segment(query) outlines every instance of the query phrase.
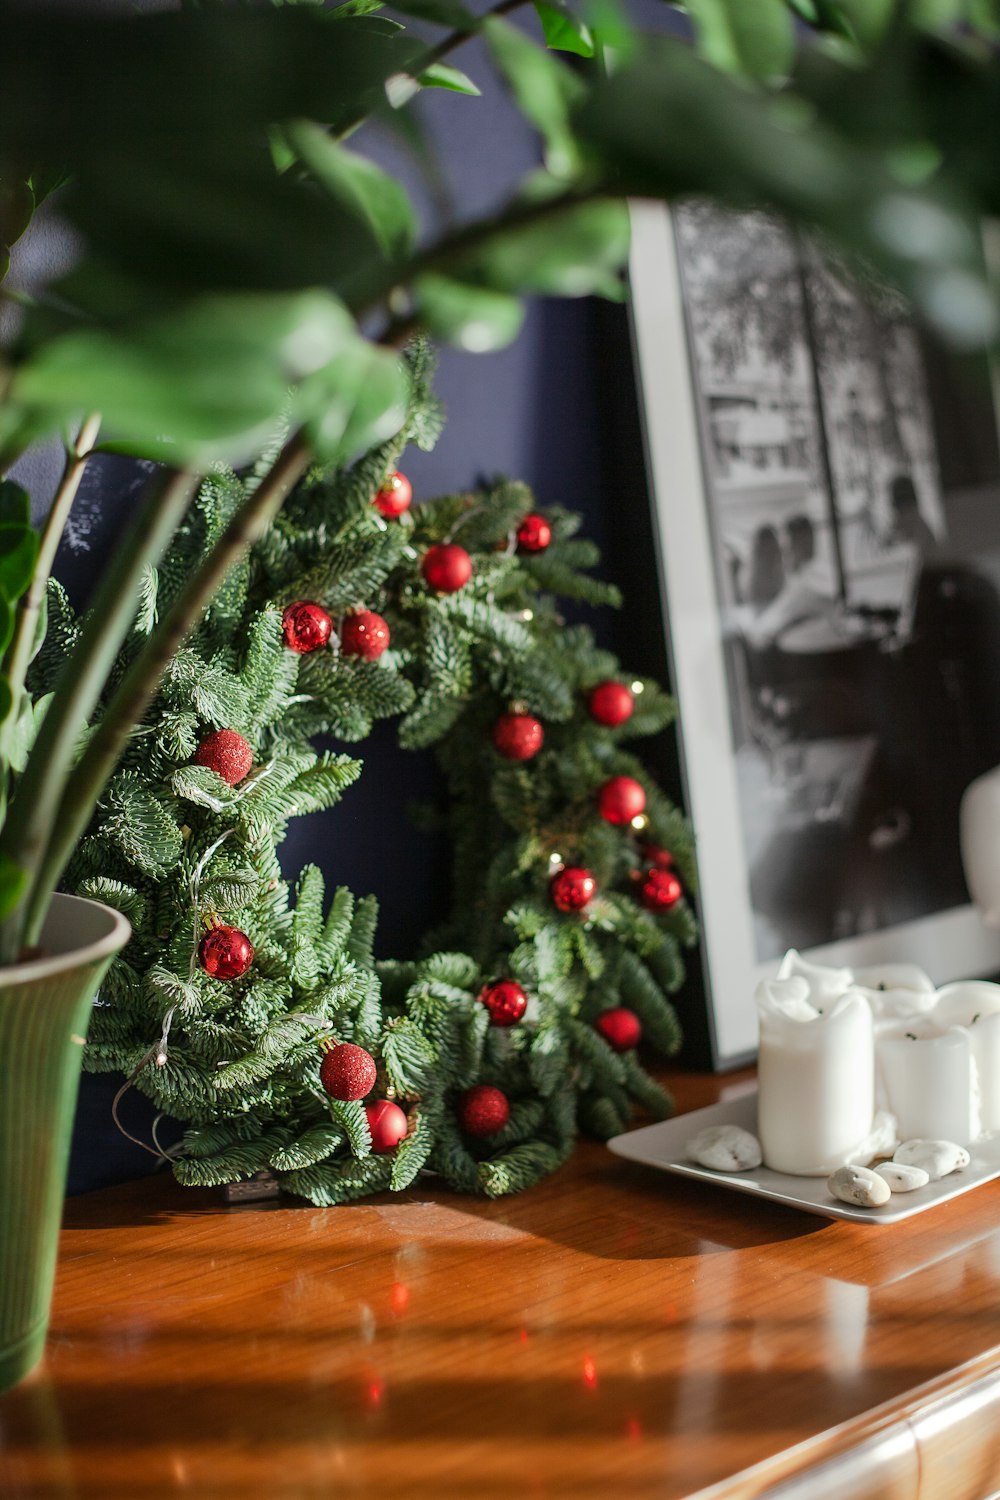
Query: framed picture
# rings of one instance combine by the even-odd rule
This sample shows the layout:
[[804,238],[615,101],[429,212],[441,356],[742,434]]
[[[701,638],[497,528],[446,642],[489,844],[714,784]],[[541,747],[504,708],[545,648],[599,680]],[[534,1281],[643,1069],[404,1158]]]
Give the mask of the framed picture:
[[763,213],[734,213],[695,201],[671,211],[645,202],[633,206],[632,319],[668,641],[678,702],[683,777],[698,847],[703,956],[714,1064],[721,1069],[748,1060],[756,1050],[755,986],[791,947],[818,963],[857,966],[900,960],[921,964],[936,982],[1000,971],[1000,934],[987,930],[969,899],[960,861],[958,808],[965,786],[1000,762],[1000,448],[988,374],[931,346],[886,288],[855,282],[837,261]]

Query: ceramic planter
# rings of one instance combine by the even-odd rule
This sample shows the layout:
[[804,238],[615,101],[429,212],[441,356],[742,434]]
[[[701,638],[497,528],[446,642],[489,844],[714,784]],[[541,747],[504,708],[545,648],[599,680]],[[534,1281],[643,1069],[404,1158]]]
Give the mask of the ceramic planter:
[[83,1045],[93,1000],[110,961],[130,938],[130,924],[117,912],[98,903],[71,896],[55,895],[41,935],[42,958],[0,970],[0,1391],[11,1387],[34,1367],[43,1353],[53,1284],[70,1141],[81,1069]]

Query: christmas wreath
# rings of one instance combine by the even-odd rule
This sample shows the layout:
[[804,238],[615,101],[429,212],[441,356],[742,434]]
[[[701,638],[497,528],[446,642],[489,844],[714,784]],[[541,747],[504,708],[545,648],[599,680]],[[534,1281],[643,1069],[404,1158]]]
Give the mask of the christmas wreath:
[[[613,605],[617,591],[591,574],[598,555],[567,510],[537,507],[525,485],[505,481],[416,505],[397,465],[407,442],[430,448],[441,425],[423,346],[409,351],[410,412],[400,435],[347,470],[310,472],[245,561],[232,569],[199,626],[174,657],[74,859],[66,886],[121,909],[133,924],[133,938],[110,972],[96,1006],[84,1059],[90,1071],[118,1071],[186,1129],[178,1145],[164,1150],[183,1184],[229,1184],[268,1171],[289,1191],[324,1206],[407,1185],[426,1167],[460,1190],[497,1195],[524,1188],[566,1159],[580,1126],[605,1138],[625,1128],[634,1103],[659,1116],[671,1102],[637,1059],[638,1041],[669,1055],[681,1039],[670,997],[683,982],[682,948],[695,939],[691,829],[626,746],[670,723],[673,701],[652,681],[631,678],[583,625],[566,625],[558,599]],[[383,718],[396,718],[402,748],[434,747],[444,773],[454,860],[454,910],[415,960],[375,962],[376,901],[338,888],[328,904],[320,871],[309,865],[291,888],[276,854],[291,817],[333,807],[362,771],[357,758],[313,748],[318,735],[356,744]],[[121,672],[256,479],[221,470],[204,482],[164,563],[147,574],[139,620],[118,664]],[[63,590],[50,586],[48,636],[33,669],[35,694],[43,695],[81,625]]]

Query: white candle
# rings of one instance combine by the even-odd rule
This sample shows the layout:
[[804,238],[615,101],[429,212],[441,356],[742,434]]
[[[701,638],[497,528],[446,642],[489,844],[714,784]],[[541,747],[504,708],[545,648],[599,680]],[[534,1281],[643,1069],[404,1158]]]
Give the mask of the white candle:
[[919,965],[903,962],[895,962],[870,966],[853,972],[854,983],[864,989],[884,992],[905,991],[930,996],[932,1001],[935,994],[934,982]]
[[866,998],[857,990],[847,990],[820,1007],[811,1000],[809,979],[800,976],[759,983],[755,996],[760,1030],[758,1073],[758,1129],[765,1165],[775,1170],[798,1175],[825,1175],[852,1160],[872,1130],[874,1111],[874,1043],[872,1013]]
[[960,1025],[968,1031],[973,1068],[973,1125],[977,1127],[975,1134],[1000,1130],[1000,985],[984,981],[968,980],[945,985],[938,993],[933,1018],[942,1027]]
[[968,1031],[958,1026],[942,1029],[922,1016],[896,1022],[892,1030],[880,1034],[877,1043],[878,1067],[888,1106],[896,1117],[899,1140],[918,1138],[945,1139],[966,1146],[978,1132],[972,1104],[971,1052]]
[[815,964],[806,959],[795,949],[788,949],[783,958],[776,976],[778,980],[802,977],[808,984],[808,998],[815,1007],[822,1007],[843,995],[854,983],[851,969]]

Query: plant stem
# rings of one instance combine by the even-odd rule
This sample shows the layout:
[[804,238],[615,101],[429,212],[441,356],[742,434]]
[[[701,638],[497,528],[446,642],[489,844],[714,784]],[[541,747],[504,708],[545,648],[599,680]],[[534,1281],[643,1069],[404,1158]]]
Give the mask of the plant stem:
[[[77,645],[63,669],[26,768],[16,788],[0,840],[0,849],[26,873],[29,893],[35,887],[80,739],[98,702],[119,649],[135,617],[139,582],[146,566],[158,560],[187,509],[198,480],[190,472],[170,470],[160,474],[149,488],[140,515],[114,556],[96,592]],[[26,937],[27,906],[21,902],[0,927],[0,963],[14,962],[26,940],[33,943],[38,936]]]
[[92,414],[84,420],[72,448],[68,451],[62,477],[52,502],[42,535],[33,576],[22,601],[14,636],[4,671],[17,704],[22,689],[35,642],[39,616],[57,549],[100,428],[100,414]]
[[299,433],[288,441],[269,471],[237,511],[211,551],[145,643],[113,693],[81,759],[67,778],[44,856],[27,901],[26,941],[35,942],[52,893],[91,817],[94,805],[115,767],[130,734],[154,696],[165,669],[192,626],[198,620],[233,563],[260,537],[309,465],[312,455],[303,437]]

